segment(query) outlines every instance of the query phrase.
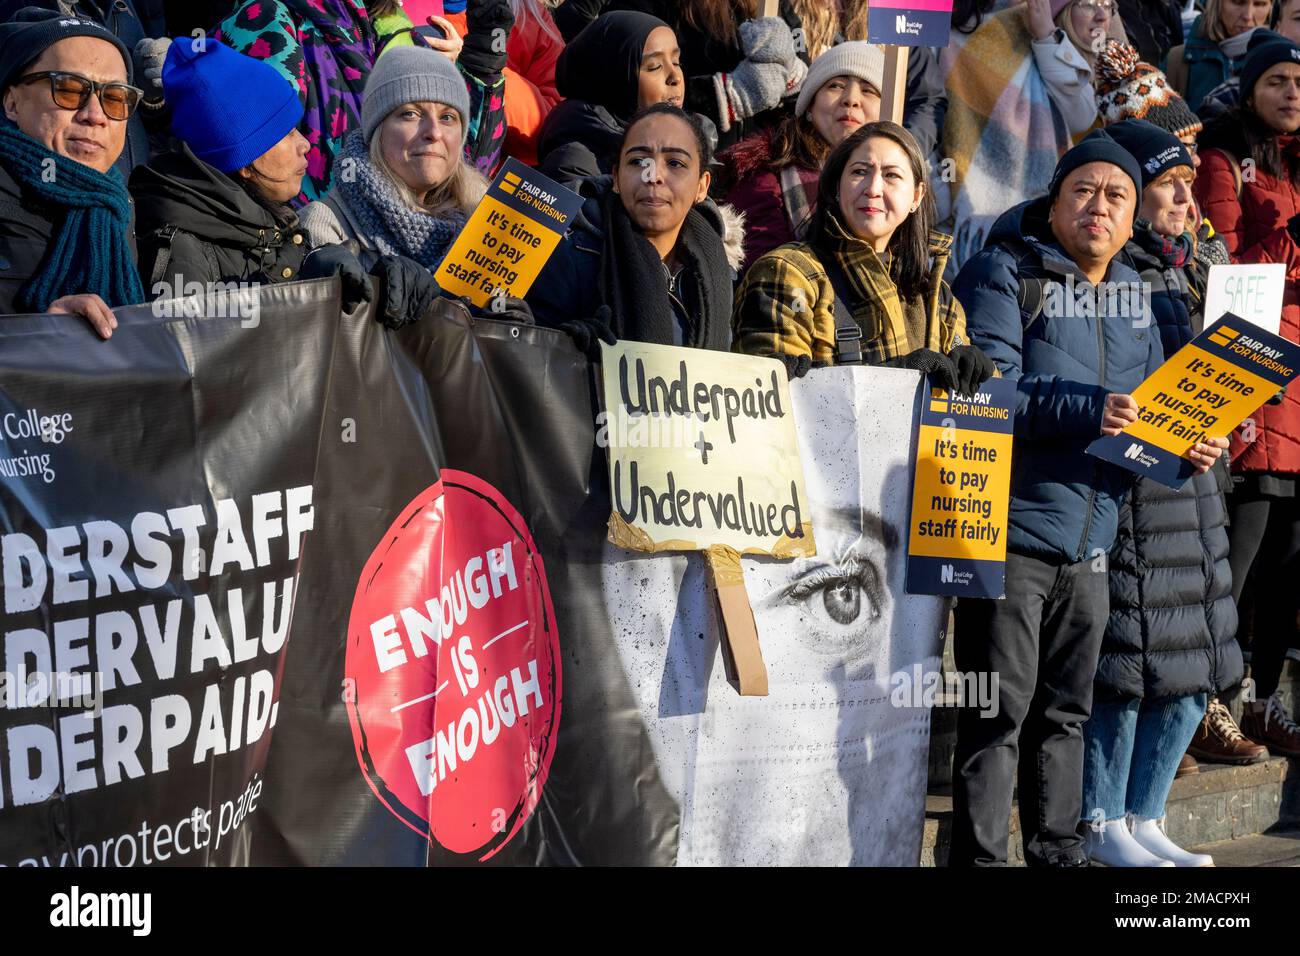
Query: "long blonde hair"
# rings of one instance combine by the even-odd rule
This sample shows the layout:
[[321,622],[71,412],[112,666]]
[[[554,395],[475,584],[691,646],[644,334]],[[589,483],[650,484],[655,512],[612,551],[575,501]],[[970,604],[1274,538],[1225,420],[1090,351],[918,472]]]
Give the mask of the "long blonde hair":
[[832,0],[791,0],[791,6],[802,22],[803,34],[808,55],[810,61],[832,46],[839,28],[839,15]]
[[868,40],[868,29],[869,7],[867,0],[842,0],[840,9],[835,11],[839,31],[846,40]]
[[1217,43],[1229,38],[1224,30],[1221,19],[1222,7],[1222,0],[1205,0],[1201,16],[1206,38]]
[[377,127],[369,142],[369,156],[372,163],[392,184],[403,201],[410,209],[437,217],[444,217],[453,212],[468,213],[478,204],[486,192],[488,184],[485,178],[464,160],[463,152],[458,153],[458,158],[451,174],[445,181],[422,196],[398,177],[384,157],[380,143],[380,128]]

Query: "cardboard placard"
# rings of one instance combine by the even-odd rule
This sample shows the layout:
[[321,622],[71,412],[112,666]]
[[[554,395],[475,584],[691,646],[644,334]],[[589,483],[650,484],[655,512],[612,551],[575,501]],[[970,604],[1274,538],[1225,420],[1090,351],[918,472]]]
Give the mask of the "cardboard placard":
[[1263,264],[1223,264],[1210,266],[1203,315],[1205,319],[1214,320],[1231,313],[1275,335],[1280,334],[1280,322],[1286,279],[1286,265],[1281,263]]
[[742,695],[766,695],[767,680],[739,559],[740,554],[762,554],[781,558],[812,557],[816,550],[785,369],[773,359],[624,341],[612,346],[601,344],[605,409],[601,434],[608,446],[612,510],[609,521],[609,540],[622,547],[649,552],[706,550],[723,626],[729,679]]
[[725,639],[721,644],[725,674],[728,681],[741,696],[766,696],[768,692],[768,676],[759,641],[756,622],[745,586],[739,554],[731,548],[716,546],[705,550],[709,581]]
[[891,46],[886,47],[884,68],[880,119],[902,125],[903,119],[909,51],[907,46]]
[[928,401],[923,400],[917,443],[910,522],[906,587],[907,593],[989,598],[1003,597],[1016,387],[1015,381],[993,377],[969,397],[932,388]]
[[1192,463],[1184,456],[1194,445],[1208,437],[1226,437],[1257,408],[1292,381],[1300,367],[1300,346],[1243,321],[1240,317],[1229,313],[1216,321],[1166,361],[1131,394],[1139,406],[1139,419],[1117,436],[1103,436],[1089,444],[1088,453],[1177,489],[1194,473]]
[[868,18],[868,42],[892,46],[922,46],[940,48],[948,46],[951,27],[952,0],[871,0]]
[[512,157],[503,166],[434,275],[443,290],[455,296],[468,296],[477,306],[484,307],[495,294],[523,297],[553,252],[583,202],[580,196]]

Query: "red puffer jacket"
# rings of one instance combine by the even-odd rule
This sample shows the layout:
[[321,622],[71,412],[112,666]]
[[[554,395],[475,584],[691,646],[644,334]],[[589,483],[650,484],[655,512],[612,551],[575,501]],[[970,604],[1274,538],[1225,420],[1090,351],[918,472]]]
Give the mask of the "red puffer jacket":
[[[1193,192],[1204,214],[1225,241],[1234,263],[1284,263],[1287,267],[1280,333],[1292,342],[1300,342],[1300,248],[1287,231],[1287,221],[1300,211],[1300,190],[1292,183],[1269,175],[1256,166],[1253,182],[1244,181],[1238,198],[1238,176],[1233,166],[1250,153],[1237,123],[1211,123],[1200,137],[1201,161]],[[1242,428],[1233,433],[1231,449],[1235,472],[1300,473],[1300,387],[1291,387],[1280,405],[1266,404],[1255,413],[1255,441],[1242,442]],[[1300,135],[1279,136],[1279,145],[1285,163],[1300,158]]]

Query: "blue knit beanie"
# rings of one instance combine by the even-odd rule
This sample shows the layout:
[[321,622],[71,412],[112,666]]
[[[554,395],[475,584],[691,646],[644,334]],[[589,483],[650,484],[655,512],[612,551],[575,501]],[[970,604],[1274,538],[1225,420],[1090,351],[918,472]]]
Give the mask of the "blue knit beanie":
[[299,123],[305,111],[295,88],[273,66],[236,51],[216,40],[181,38],[171,44],[162,71],[165,98],[172,111],[172,129],[197,157],[227,175],[247,166],[271,149]]

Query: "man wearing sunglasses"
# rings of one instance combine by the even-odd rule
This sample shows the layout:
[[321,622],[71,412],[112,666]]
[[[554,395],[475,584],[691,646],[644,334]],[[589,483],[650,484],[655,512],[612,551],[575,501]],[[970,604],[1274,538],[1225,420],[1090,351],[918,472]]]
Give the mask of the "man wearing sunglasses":
[[109,308],[144,301],[134,261],[130,202],[124,185],[114,166],[126,142],[127,122],[139,103],[140,91],[132,86],[131,55],[123,41],[95,21],[28,7],[0,25],[0,97],[4,111],[0,124],[0,314],[62,312],[82,315],[106,339],[116,324]]

